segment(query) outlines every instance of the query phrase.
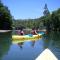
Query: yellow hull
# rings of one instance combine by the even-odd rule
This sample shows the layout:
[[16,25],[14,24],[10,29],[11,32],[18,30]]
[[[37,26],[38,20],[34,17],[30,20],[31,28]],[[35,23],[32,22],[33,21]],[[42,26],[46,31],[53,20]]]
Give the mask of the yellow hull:
[[12,41],[15,42],[19,42],[30,41],[31,39],[31,41],[40,39],[42,36],[42,34],[37,34],[39,35],[28,36],[30,35],[22,35],[24,36],[18,35],[13,35],[12,37]]

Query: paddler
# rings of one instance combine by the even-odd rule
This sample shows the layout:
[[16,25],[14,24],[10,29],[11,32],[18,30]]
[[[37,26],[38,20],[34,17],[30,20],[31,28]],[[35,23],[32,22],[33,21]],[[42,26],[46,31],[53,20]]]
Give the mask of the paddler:
[[23,29],[20,29],[20,35],[24,35],[24,33]]
[[36,29],[34,28],[32,28],[31,34],[36,35],[38,34]]

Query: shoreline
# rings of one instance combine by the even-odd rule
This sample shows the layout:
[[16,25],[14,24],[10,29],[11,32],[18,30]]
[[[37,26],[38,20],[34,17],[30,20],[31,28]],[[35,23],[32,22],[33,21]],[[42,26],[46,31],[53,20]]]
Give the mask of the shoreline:
[[[11,30],[0,30],[0,33],[3,33],[13,31]],[[38,31],[46,32],[46,29],[40,29],[42,30],[39,29]],[[23,29],[26,31],[31,31],[33,29]],[[17,31],[19,30],[14,30]]]
[[13,31],[11,30],[0,30],[0,33],[3,33]]

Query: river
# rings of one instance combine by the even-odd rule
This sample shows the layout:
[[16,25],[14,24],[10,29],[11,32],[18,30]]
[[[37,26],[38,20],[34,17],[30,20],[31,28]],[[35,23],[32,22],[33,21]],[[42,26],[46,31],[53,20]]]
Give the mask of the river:
[[36,41],[29,41],[28,43],[28,41],[21,43],[13,44],[12,41],[12,37],[11,39],[12,33],[13,32],[4,33],[0,33],[0,60],[35,60],[38,56],[41,52],[42,53],[43,50],[47,48],[48,48],[54,53],[52,54],[56,54],[55,55],[59,60],[60,58],[60,32],[53,32],[53,31],[45,35],[40,39]]

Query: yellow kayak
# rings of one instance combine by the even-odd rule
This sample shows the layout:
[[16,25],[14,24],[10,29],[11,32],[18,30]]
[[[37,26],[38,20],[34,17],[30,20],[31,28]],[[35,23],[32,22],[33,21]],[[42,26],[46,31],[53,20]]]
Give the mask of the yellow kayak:
[[12,35],[12,41],[17,42],[19,41],[20,42],[28,41],[33,40],[37,40],[41,38],[42,36],[42,34],[38,34],[36,35],[30,35],[32,36],[28,35]]

